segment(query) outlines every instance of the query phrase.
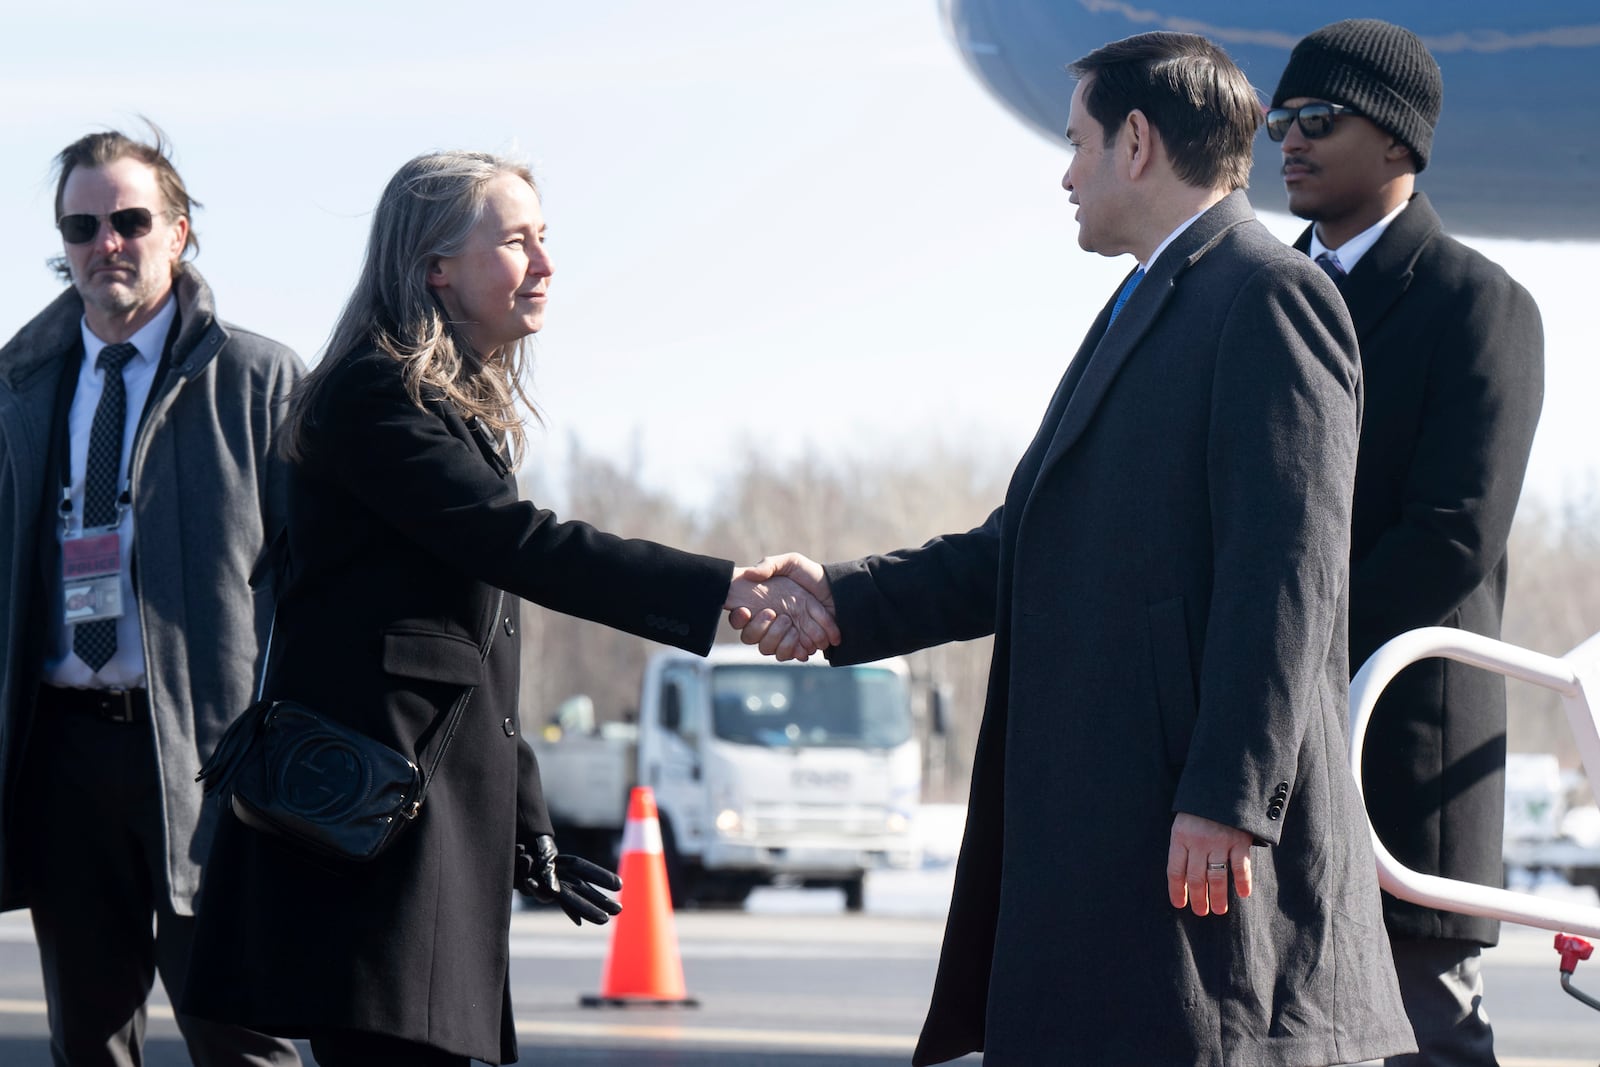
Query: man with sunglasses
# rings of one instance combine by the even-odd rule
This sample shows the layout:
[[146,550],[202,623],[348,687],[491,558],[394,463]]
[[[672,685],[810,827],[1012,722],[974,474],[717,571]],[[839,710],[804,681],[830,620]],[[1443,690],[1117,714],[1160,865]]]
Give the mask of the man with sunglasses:
[[[200,868],[210,831],[194,776],[230,720],[250,702],[261,627],[271,610],[251,593],[250,572],[282,523],[281,472],[271,441],[302,365],[288,348],[217,320],[211,291],[184,255],[198,247],[189,220],[193,204],[157,132],[152,146],[111,131],[84,136],[59,153],[55,210],[64,253],[51,264],[71,287],[0,347],[0,588],[8,590],[0,641],[0,908],[30,907],[41,957],[54,1063],[79,1067],[140,1063],[149,994],[158,973],[175,1003],[185,982]],[[195,1064],[298,1064],[292,1043],[179,1014],[178,1023]]]
[[[1353,513],[1350,635],[1352,671],[1395,634],[1424,625],[1447,625],[1498,638],[1505,592],[1507,543],[1541,406],[1543,345],[1540,315],[1530,295],[1498,266],[1448,236],[1415,178],[1427,165],[1442,100],[1441,69],[1416,34],[1383,21],[1362,19],[1337,22],[1311,34],[1295,46],[1267,114],[1268,135],[1281,145],[1290,210],[1313,223],[1295,243],[1335,278],[1359,334],[1365,393]],[[1402,863],[1421,872],[1497,886],[1501,884],[1506,695],[1502,676],[1435,658],[1413,666],[1390,684],[1371,721],[1362,773],[1369,814],[1384,844]],[[1383,904],[1401,988],[1421,1051],[1389,1064],[1495,1064],[1492,1034],[1483,1006],[1479,951],[1498,940],[1498,922],[1411,905],[1385,894]]]

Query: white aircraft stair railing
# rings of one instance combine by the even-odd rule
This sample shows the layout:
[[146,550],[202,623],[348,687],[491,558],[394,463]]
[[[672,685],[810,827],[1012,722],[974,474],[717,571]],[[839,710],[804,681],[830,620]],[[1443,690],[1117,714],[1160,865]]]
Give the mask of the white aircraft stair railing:
[[[1405,666],[1430,657],[1449,658],[1559,692],[1588,780],[1600,786],[1600,727],[1596,721],[1596,702],[1600,702],[1600,632],[1559,659],[1458,629],[1430,626],[1403,633],[1385,644],[1364,664],[1351,683],[1350,763],[1360,792],[1362,751],[1371,715],[1383,689]],[[1600,937],[1600,907],[1550,899],[1419,873],[1404,866],[1389,853],[1369,824],[1381,888],[1399,898],[1424,906],[1535,926],[1553,931]]]

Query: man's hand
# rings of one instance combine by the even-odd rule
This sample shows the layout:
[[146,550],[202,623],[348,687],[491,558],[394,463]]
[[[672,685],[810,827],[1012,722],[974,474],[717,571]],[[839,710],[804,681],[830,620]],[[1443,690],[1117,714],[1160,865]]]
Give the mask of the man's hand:
[[755,564],[735,569],[726,604],[731,625],[740,630],[742,643],[758,645],[761,652],[783,661],[793,659],[805,660],[813,653],[838,643],[841,635],[834,619],[831,592],[820,565],[803,556],[791,554],[765,558]]
[[1244,831],[1191,814],[1179,813],[1174,819],[1166,869],[1170,901],[1175,908],[1190,906],[1196,915],[1225,914],[1228,910],[1228,882],[1231,874],[1236,892],[1241,900],[1251,893],[1250,849],[1253,843],[1253,837]]
[[597,925],[607,923],[610,917],[620,913],[621,905],[598,889],[620,890],[621,882],[615,873],[576,856],[558,854],[554,838],[548,834],[534,837],[531,848],[518,842],[514,862],[513,887],[543,903],[557,903],[576,926],[586,920]]

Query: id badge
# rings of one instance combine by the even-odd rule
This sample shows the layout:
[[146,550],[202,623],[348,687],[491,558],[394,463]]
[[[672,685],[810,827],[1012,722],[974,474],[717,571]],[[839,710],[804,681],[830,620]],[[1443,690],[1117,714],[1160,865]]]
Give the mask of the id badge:
[[120,534],[113,528],[86,530],[82,536],[63,540],[63,581],[65,622],[76,623],[120,618],[124,614],[121,593],[121,565]]

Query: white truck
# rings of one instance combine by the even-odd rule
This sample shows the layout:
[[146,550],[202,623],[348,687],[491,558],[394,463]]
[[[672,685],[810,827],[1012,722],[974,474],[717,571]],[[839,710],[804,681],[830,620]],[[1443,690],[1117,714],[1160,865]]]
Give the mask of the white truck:
[[1509,753],[1506,758],[1505,813],[1503,853],[1508,885],[1527,888],[1552,873],[1572,884],[1600,887],[1600,811],[1595,808],[1590,790],[1582,770],[1563,770],[1554,754]]
[[614,723],[598,730],[553,723],[531,737],[561,848],[600,862],[615,861],[632,785],[651,786],[659,809],[666,865],[674,903],[742,903],[754,886],[777,883],[843,888],[847,910],[862,909],[864,872],[878,866],[912,866],[916,861],[910,825],[920,796],[921,756],[913,725],[910,678],[902,659],[832,669],[821,662],[777,663],[742,645],[717,645],[706,659],[671,649],[654,654],[644,670],[636,728]]

